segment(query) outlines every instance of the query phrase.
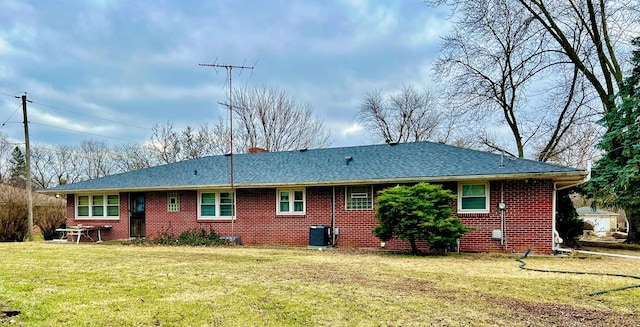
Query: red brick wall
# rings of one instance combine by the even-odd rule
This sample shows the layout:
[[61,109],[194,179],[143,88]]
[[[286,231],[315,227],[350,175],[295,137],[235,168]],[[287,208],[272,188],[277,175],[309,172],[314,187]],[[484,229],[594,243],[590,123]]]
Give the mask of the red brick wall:
[[[338,246],[357,247],[379,247],[382,242],[372,234],[372,229],[379,223],[375,217],[375,209],[349,210],[346,209],[346,188],[343,186],[335,186],[336,198],[336,227],[339,228],[338,242]],[[375,194],[386,186],[375,185],[373,190],[375,203]]]
[[[111,225],[112,229],[101,231],[101,236],[103,240],[124,239],[129,239],[128,202],[128,193],[120,193],[120,219],[116,220],[111,219],[107,220],[97,219],[75,219],[75,194],[67,194],[67,216],[66,225],[71,226],[81,224],[86,226],[95,225]],[[86,241],[83,237],[80,241]]]
[[[179,191],[180,212],[167,212],[167,192],[146,192],[146,238],[154,238],[165,232],[175,234],[195,228],[213,229],[220,235],[240,235],[244,244],[271,244],[305,246],[309,244],[309,230],[312,225],[331,225],[331,209],[332,187],[306,187],[306,215],[276,215],[276,189],[237,189],[237,219],[233,224],[228,220],[197,221],[197,191]],[[538,253],[550,253],[552,245],[552,206],[553,182],[548,180],[504,181],[504,201],[508,207],[505,211],[506,228],[504,233],[506,245],[491,239],[492,230],[500,229],[500,211],[497,206],[500,201],[500,182],[490,182],[490,212],[486,214],[459,214],[462,224],[477,229],[466,234],[461,241],[461,252],[523,252],[529,248]],[[380,247],[380,240],[370,232],[377,223],[374,209],[364,210],[345,210],[345,186],[335,187],[335,220],[339,233],[337,245],[347,247]],[[75,222],[74,195],[68,195],[67,224],[108,224],[114,227],[103,235],[103,239],[129,239],[128,193],[120,193],[121,208],[119,221],[84,220]],[[398,240],[386,242],[387,249],[409,249],[409,244]],[[447,183],[444,187],[457,193],[457,183]],[[374,194],[386,186],[377,184],[374,188]],[[420,248],[425,249],[425,244],[421,241]]]
[[501,225],[500,211],[498,207],[500,200],[500,182],[490,182],[490,212],[486,214],[457,214],[465,226],[476,227],[476,231],[467,232],[461,240],[461,251],[468,252],[508,252],[523,253],[528,249],[538,253],[552,253],[552,208],[553,182],[549,180],[504,181],[504,202],[506,206],[505,215],[506,227],[503,234],[505,238],[505,245],[501,245],[499,241],[491,240],[491,234],[493,230],[500,229]]
[[295,245],[309,245],[309,230],[311,225],[331,225],[331,189],[327,187],[306,187],[306,215],[276,215],[276,189],[244,189],[238,190],[237,201],[238,210],[237,223],[238,230],[243,231],[235,233],[241,236],[244,243],[249,244],[272,244]]

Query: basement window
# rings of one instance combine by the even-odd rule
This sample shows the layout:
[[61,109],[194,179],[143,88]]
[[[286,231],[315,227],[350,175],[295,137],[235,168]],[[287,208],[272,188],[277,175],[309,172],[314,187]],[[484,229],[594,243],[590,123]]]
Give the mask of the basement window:
[[476,182],[474,183],[459,183],[458,192],[458,212],[467,213],[489,213],[489,182]]
[[346,199],[345,201],[347,210],[354,210],[373,209],[373,193],[372,186],[346,186]]

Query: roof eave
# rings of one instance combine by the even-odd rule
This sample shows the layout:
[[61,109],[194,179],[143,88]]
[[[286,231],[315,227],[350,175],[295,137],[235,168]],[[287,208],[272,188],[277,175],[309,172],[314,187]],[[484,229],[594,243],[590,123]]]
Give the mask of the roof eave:
[[[238,189],[245,188],[267,188],[289,186],[330,186],[364,184],[388,184],[422,182],[450,182],[482,180],[484,181],[501,180],[536,179],[549,179],[554,180],[558,184],[574,186],[583,183],[588,174],[586,171],[577,170],[579,171],[535,173],[499,174],[469,175],[449,176],[437,176],[407,177],[375,179],[343,180],[303,182],[298,181],[290,182],[245,184],[235,184],[234,188]],[[211,184],[209,185],[184,185],[122,188],[74,189],[60,190],[52,189],[38,190],[39,193],[50,194],[68,194],[98,192],[137,192],[181,190],[222,189],[226,189],[230,188],[230,184]]]

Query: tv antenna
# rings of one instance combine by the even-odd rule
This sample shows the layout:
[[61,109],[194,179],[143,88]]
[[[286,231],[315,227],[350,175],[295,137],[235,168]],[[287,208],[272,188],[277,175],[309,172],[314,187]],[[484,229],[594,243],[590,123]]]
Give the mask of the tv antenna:
[[[229,99],[228,103],[229,113],[230,139],[230,150],[229,154],[230,160],[230,186],[234,204],[233,211],[233,216],[236,216],[236,199],[234,183],[234,162],[233,149],[234,145],[233,140],[233,102],[232,79],[233,69],[237,69],[241,70],[248,69],[253,70],[255,65],[252,66],[240,65],[218,64],[216,59],[213,64],[205,63],[200,63],[199,66],[210,67],[217,71],[218,68],[222,68],[226,69],[229,87]],[[234,237],[234,217],[232,217],[231,234],[231,242],[235,242]]]

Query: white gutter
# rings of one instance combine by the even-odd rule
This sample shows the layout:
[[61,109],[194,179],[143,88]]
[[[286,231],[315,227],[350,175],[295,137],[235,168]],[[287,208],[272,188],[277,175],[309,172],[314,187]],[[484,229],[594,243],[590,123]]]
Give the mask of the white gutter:
[[556,216],[557,208],[557,200],[556,202],[557,195],[557,191],[562,190],[576,186],[585,183],[589,181],[591,177],[591,162],[587,162],[587,175],[580,181],[568,184],[558,187],[559,182],[554,182],[554,188],[552,194],[552,251],[561,251],[559,244],[563,242],[558,235],[558,241],[556,244],[556,236],[558,233],[556,228],[556,224],[557,214]]
[[[355,180],[339,180],[333,181],[274,183],[244,184],[235,183],[234,188],[268,188],[292,186],[338,186],[342,185],[375,184],[390,184],[424,182],[440,182],[463,181],[484,180],[488,181],[499,180],[538,179],[552,179],[557,180],[566,178],[568,183],[575,183],[576,178],[584,175],[583,171],[573,171],[571,172],[555,172],[526,174],[528,173],[509,174],[472,175],[454,176],[422,177],[411,177]],[[120,188],[106,188],[64,189],[59,190],[53,189],[38,190],[37,193],[52,194],[69,194],[112,191],[127,192],[159,191],[174,190],[178,189],[182,190],[225,189],[229,188],[229,184],[201,185],[182,185]],[[583,179],[575,185],[581,184]]]

